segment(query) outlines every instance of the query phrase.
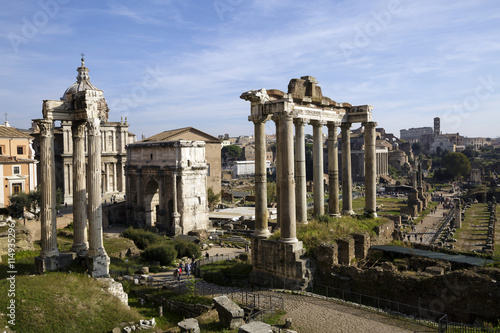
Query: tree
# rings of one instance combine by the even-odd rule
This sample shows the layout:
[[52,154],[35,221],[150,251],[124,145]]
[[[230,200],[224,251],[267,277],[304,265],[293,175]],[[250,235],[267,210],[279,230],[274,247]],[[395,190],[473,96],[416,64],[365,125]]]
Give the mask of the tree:
[[458,152],[453,152],[446,155],[443,160],[443,164],[447,171],[453,179],[458,179],[465,175],[469,174],[471,169],[471,165],[469,160],[465,154]]
[[29,193],[21,192],[13,195],[9,197],[9,213],[12,217],[17,218],[22,218],[25,210],[33,214],[38,218],[40,213],[39,209],[41,202],[41,194],[39,189],[35,191],[30,191]]
[[238,159],[241,156],[242,152],[242,148],[236,145],[230,145],[223,147],[221,151],[223,157],[224,156],[229,157],[234,159]]
[[220,201],[221,193],[215,193],[212,188],[213,187],[209,187],[207,193],[207,203],[208,201],[209,210],[212,211],[217,203]]

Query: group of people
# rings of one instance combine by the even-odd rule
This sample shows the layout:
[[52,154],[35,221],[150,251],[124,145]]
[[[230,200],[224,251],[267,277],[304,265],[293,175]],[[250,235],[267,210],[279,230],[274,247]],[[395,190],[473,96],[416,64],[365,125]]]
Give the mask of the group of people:
[[187,263],[184,266],[182,262],[180,262],[178,267],[174,270],[174,279],[178,279],[176,280],[180,281],[182,274],[184,268],[184,270],[185,274],[189,277],[191,273],[191,264]]

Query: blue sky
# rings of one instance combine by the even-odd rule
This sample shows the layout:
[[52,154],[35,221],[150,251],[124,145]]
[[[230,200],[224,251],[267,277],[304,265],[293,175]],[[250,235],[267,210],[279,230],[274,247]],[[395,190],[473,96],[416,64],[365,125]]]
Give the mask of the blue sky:
[[[119,121],[122,116],[128,118],[131,133],[150,136],[165,130],[192,126],[216,136],[227,133],[232,136],[253,134],[253,125],[248,121],[249,103],[238,98],[242,92],[261,88],[286,90],[290,79],[308,75],[316,77],[325,95],[338,102],[374,105],[374,118],[379,126],[399,136],[399,130],[412,127],[433,126],[433,117],[440,116],[442,132],[473,136],[500,137],[500,2],[492,0],[374,0],[370,1],[334,0],[287,1],[283,0],[192,0],[107,1],[41,0],[37,1],[3,1],[0,16],[0,84],[1,114],[8,113],[9,124],[19,128],[29,128],[31,119],[40,118],[43,99],[58,100],[68,86],[74,83],[82,51],[93,84],[103,91],[110,107],[110,121]],[[267,132],[274,133],[274,126],[268,123]]]

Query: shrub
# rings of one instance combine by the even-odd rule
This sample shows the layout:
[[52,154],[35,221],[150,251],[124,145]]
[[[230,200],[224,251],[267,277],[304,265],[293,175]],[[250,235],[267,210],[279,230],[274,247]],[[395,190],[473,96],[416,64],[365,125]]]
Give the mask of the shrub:
[[145,259],[153,261],[158,261],[162,265],[166,266],[172,264],[177,255],[177,251],[172,245],[168,244],[154,244],[147,247],[140,255]]
[[147,231],[142,229],[135,229],[129,226],[122,234],[123,237],[133,240],[136,245],[139,249],[144,249],[153,244],[161,242],[163,239],[162,237],[152,232]]
[[181,240],[177,240],[173,242],[176,250],[178,258],[187,257],[192,258],[193,256],[198,257],[202,256],[201,255],[201,251],[198,245],[195,244],[187,241]]

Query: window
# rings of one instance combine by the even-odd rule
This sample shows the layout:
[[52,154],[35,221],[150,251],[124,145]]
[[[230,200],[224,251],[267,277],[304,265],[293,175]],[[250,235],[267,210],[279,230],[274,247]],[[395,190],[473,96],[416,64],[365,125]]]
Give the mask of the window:
[[0,155],[3,155],[3,146],[0,146]]
[[13,174],[15,175],[20,174],[20,166],[13,166]]
[[24,154],[24,146],[18,146],[17,149],[17,154],[20,155]]
[[207,176],[210,176],[210,164],[207,164]]
[[21,192],[22,188],[22,184],[20,183],[16,183],[12,184],[12,194],[17,194]]

